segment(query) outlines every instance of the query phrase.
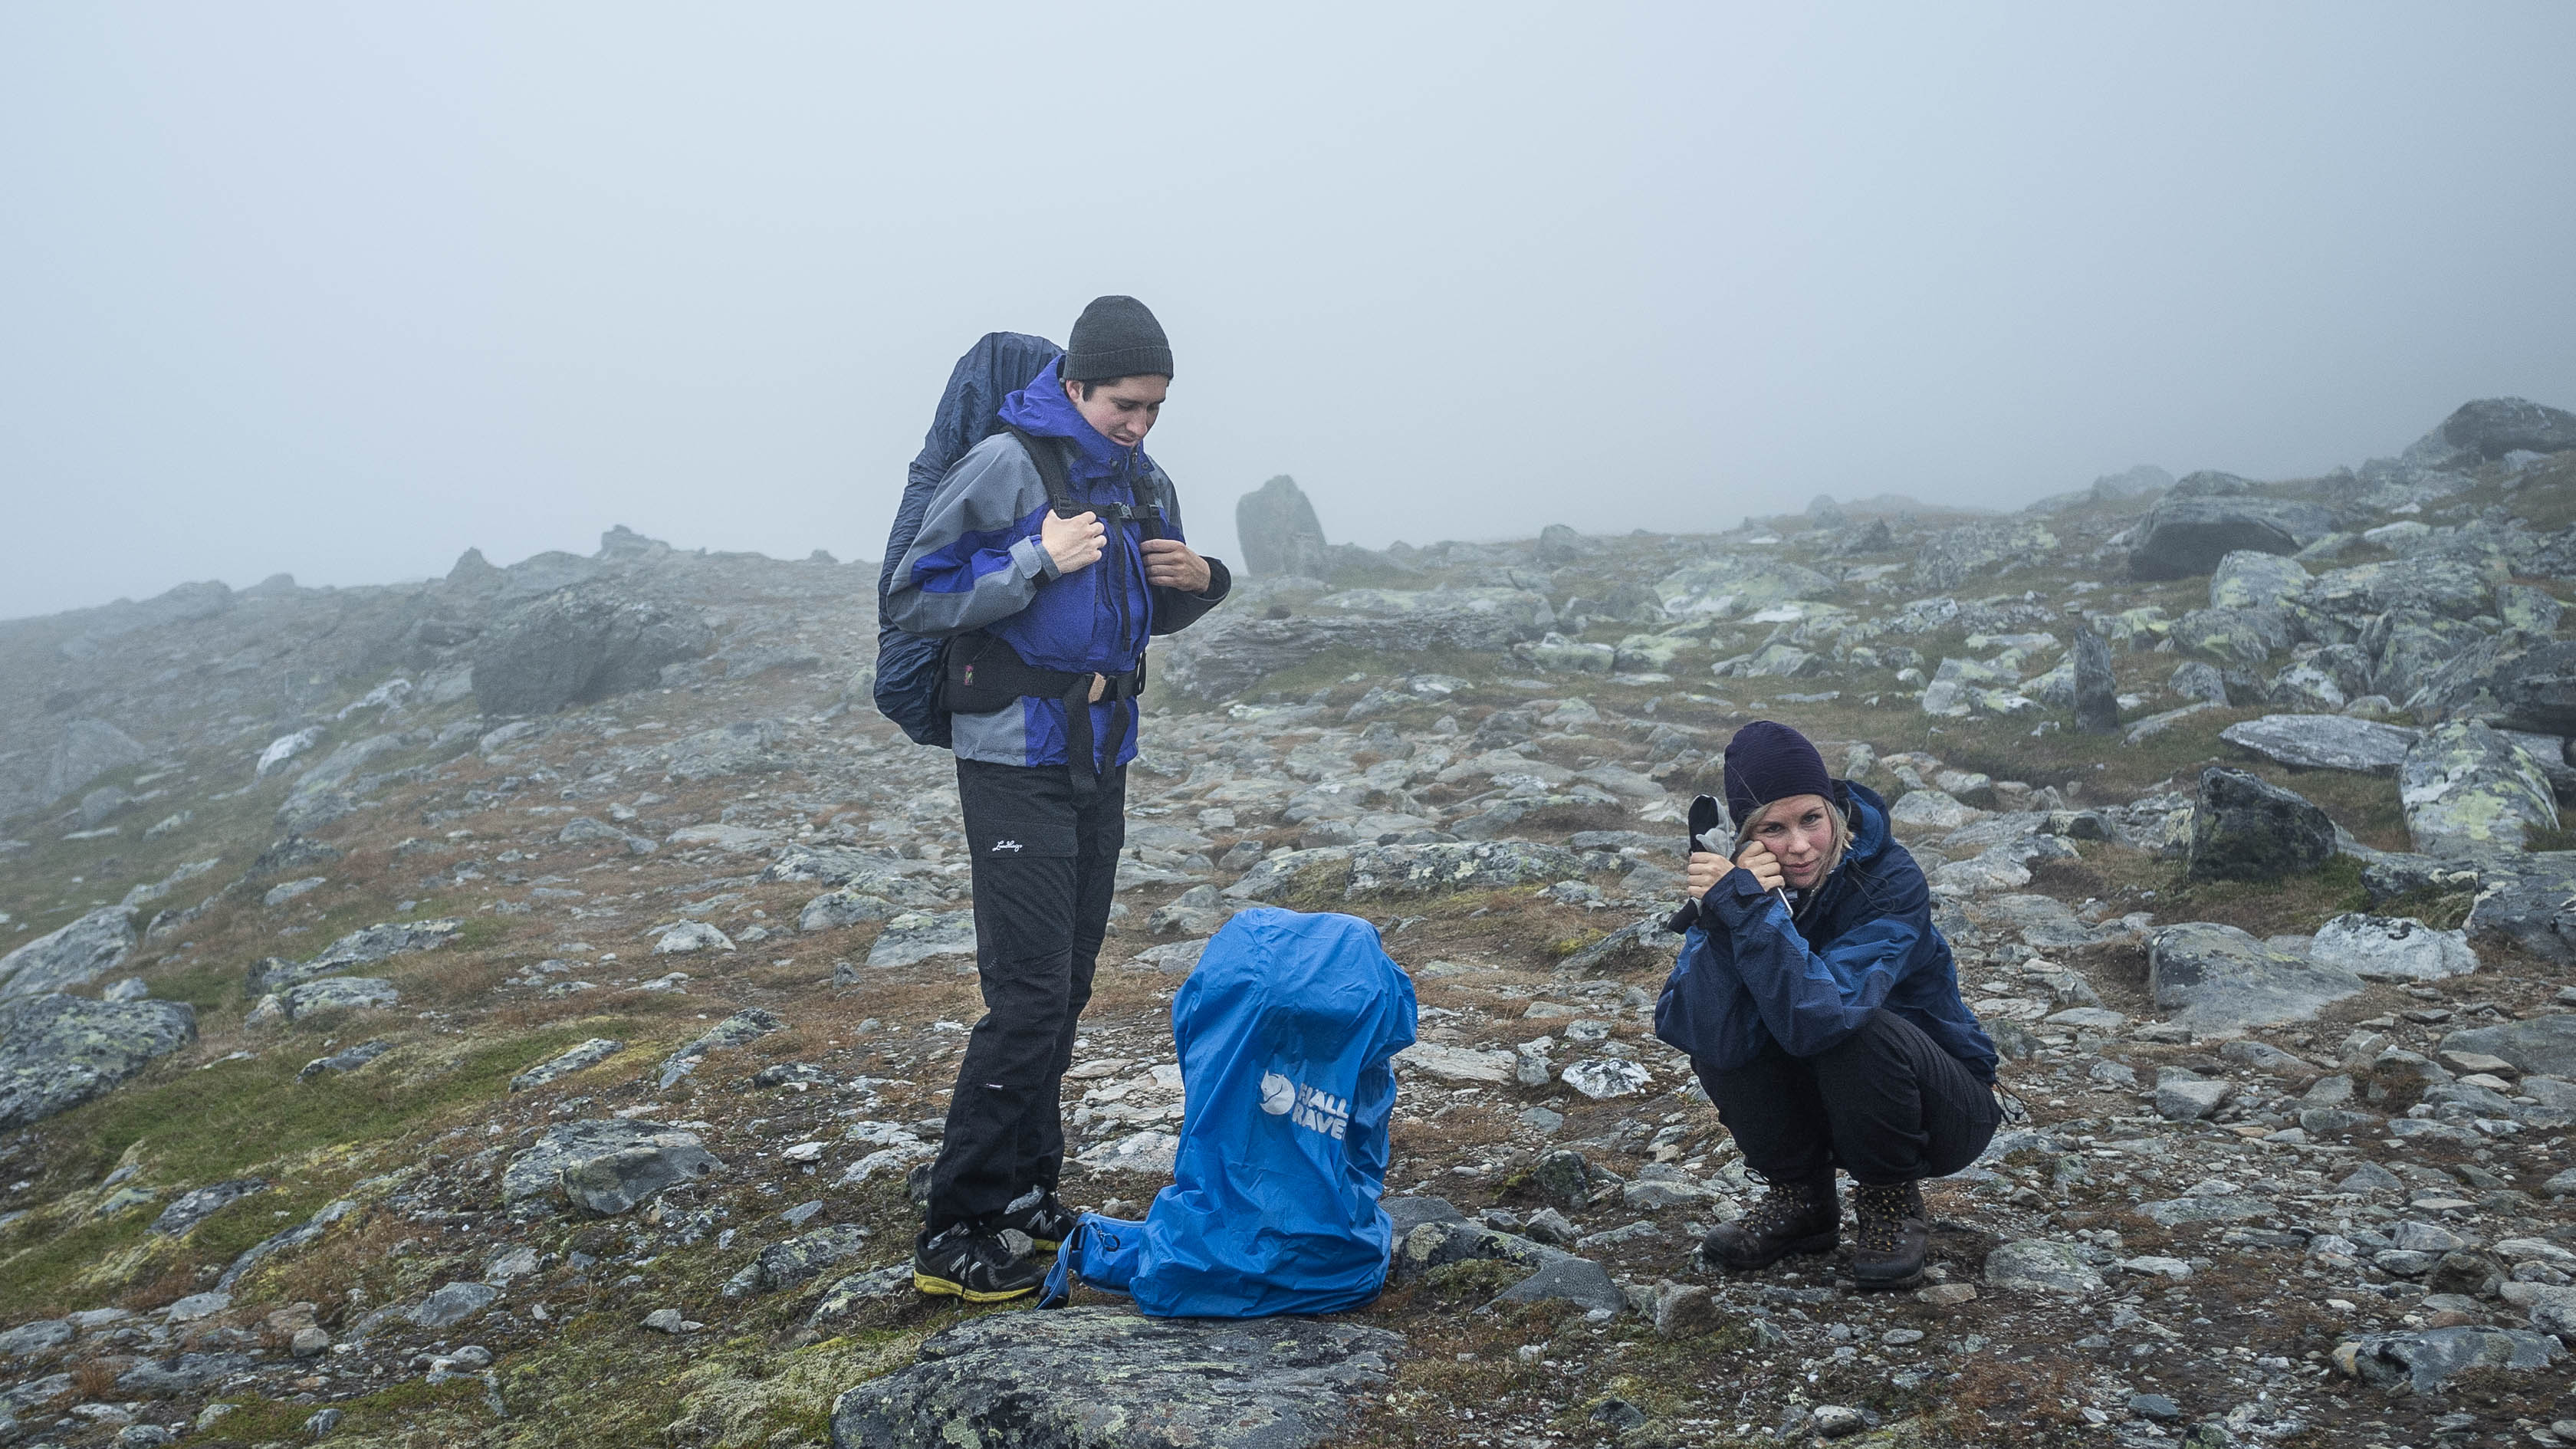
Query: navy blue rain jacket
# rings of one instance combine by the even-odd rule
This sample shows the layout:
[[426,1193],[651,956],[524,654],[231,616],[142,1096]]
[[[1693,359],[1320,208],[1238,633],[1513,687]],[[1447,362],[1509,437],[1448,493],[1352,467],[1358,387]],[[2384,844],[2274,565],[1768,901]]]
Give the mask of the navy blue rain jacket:
[[1931,921],[1928,883],[1910,853],[1892,839],[1885,800],[1863,786],[1837,780],[1836,794],[1852,825],[1852,837],[1839,867],[1800,906],[1796,918],[1745,869],[1730,870],[1706,894],[1657,1005],[1656,1036],[1710,1068],[1724,1071],[1750,1064],[1768,1036],[1794,1057],[1812,1057],[1848,1039],[1882,1006],[1907,1019],[1984,1082],[1993,1082],[1997,1059],[1993,1044],[1960,996],[1952,951]]

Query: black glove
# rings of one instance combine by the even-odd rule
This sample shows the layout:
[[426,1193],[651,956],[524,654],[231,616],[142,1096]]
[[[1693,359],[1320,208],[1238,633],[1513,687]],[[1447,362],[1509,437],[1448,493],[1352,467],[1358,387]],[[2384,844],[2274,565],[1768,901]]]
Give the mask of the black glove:
[[[1691,853],[1709,848],[1701,843],[1702,835],[1724,828],[1732,831],[1724,809],[1715,797],[1703,794],[1695,798],[1688,812],[1685,861]],[[1666,923],[1666,930],[1675,934],[1685,933],[1699,919],[1700,903],[1695,899],[1686,899],[1682,906]]]

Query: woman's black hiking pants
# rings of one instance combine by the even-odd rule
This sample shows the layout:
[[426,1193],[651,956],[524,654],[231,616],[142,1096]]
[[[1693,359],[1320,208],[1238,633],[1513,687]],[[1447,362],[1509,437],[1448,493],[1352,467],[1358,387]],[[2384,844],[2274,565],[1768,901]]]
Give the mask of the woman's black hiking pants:
[[1762,1052],[1742,1067],[1720,1071],[1695,1062],[1700,1080],[1753,1171],[1777,1182],[1806,1182],[1838,1166],[1863,1186],[1891,1185],[1955,1173],[1981,1155],[2001,1120],[2002,1108],[1991,1090],[1910,1021],[1881,1008],[1852,1036],[1812,1058],[1794,1058],[1765,1032]]
[[957,762],[960,801],[971,861],[980,990],[987,1010],[969,1036],[946,1119],[945,1133],[931,1179],[925,1239],[960,1221],[988,1224],[1031,1187],[1056,1190],[1064,1151],[1060,1096],[1081,1012],[1089,998],[1113,895],[1124,830],[1124,766],[1104,772],[1091,799],[1076,801],[1066,767],[1014,767],[960,758]]

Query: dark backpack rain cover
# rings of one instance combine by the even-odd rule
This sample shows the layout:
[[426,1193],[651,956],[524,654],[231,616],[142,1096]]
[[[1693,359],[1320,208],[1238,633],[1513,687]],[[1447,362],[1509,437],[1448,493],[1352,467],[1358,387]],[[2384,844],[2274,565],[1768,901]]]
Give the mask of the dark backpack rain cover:
[[1416,1040],[1417,1008],[1411,980],[1384,951],[1375,927],[1352,916],[1255,907],[1233,916],[1209,944],[1171,1006],[1186,1096],[1173,1184],[1159,1192],[1142,1224],[1084,1214],[1048,1279],[1047,1302],[1062,1302],[1072,1279],[1130,1295],[1147,1316],[1240,1318],[1334,1312],[1364,1305],[1380,1293],[1390,1262],[1393,1223],[1379,1204],[1389,1153],[1389,1124],[1397,1091],[1390,1058]]
[[949,717],[938,705],[943,641],[916,636],[883,621],[883,605],[900,562],[918,534],[931,499],[946,473],[981,440],[1002,429],[998,413],[1006,397],[1028,385],[1062,349],[1042,337],[1006,332],[987,333],[955,364],[922,448],[910,465],[906,485],[889,536],[879,581],[879,648],[873,692],[878,709],[917,743],[947,747],[952,743]]

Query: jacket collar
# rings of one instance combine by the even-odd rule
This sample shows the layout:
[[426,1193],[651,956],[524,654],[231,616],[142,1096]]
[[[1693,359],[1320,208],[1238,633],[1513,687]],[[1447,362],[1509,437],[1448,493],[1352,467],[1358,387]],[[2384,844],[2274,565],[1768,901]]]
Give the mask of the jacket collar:
[[1140,448],[1121,447],[1092,427],[1064,394],[1060,371],[1062,355],[1049,362],[1026,387],[1006,398],[1000,410],[1000,421],[1037,436],[1063,438],[1073,443],[1071,473],[1078,482],[1118,480],[1153,467]]
[[1867,787],[1843,779],[1835,783],[1848,817],[1852,834],[1844,855],[1846,862],[1872,860],[1884,852],[1892,839],[1887,802]]

